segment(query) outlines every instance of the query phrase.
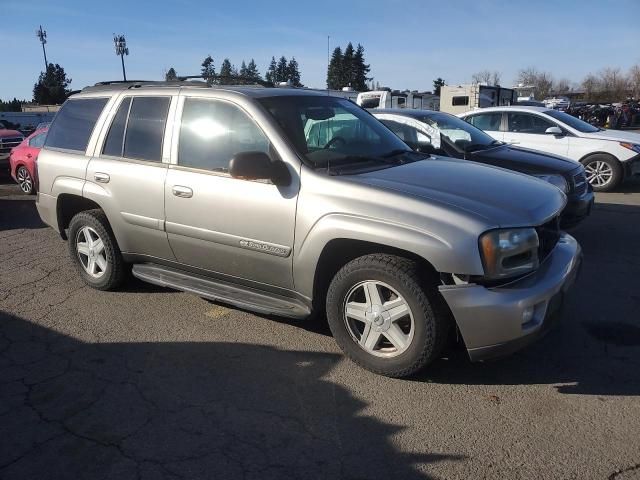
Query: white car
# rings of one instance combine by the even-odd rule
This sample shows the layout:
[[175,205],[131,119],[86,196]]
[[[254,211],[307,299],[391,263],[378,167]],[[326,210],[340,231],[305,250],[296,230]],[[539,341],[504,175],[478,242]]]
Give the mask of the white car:
[[458,115],[473,125],[483,130],[497,140],[527,148],[567,157],[584,165],[589,182],[595,191],[610,191],[622,182],[626,177],[640,173],[640,133],[600,129],[563,112],[542,107],[526,106],[507,106],[486,108]]

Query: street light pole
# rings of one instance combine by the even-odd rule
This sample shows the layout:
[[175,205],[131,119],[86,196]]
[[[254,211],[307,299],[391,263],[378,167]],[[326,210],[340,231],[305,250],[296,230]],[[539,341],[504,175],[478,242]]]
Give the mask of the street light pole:
[[36,31],[36,35],[39,39],[42,45],[43,52],[45,65],[45,73],[47,72],[48,64],[46,56],[46,52],[45,45],[47,41],[46,38],[47,36],[46,31],[43,30],[41,25],[40,24],[39,30]]
[[123,76],[124,81],[126,81],[126,74],[124,62],[124,55],[128,55],[129,51],[126,45],[126,40],[124,35],[115,35],[115,33],[113,38],[116,54],[121,57],[121,60]]

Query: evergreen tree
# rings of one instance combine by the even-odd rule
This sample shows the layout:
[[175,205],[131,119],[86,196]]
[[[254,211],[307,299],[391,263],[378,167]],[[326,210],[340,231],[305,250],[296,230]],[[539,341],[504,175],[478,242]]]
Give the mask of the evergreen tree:
[[166,72],[165,76],[165,80],[168,81],[174,81],[178,80],[178,78],[176,70],[172,67]]
[[201,73],[202,76],[207,82],[210,86],[214,82],[214,78],[216,73],[215,71],[213,58],[210,55],[206,57],[201,65],[202,66]]
[[246,68],[246,77],[252,80],[261,80],[261,76],[259,72],[256,64],[253,57]]
[[71,79],[68,79],[64,70],[59,64],[55,64],[50,63],[47,67],[46,72],[41,72],[38,80],[33,89],[33,101],[39,104],[60,104],[65,101],[71,90],[67,88],[71,82]]
[[343,58],[342,49],[338,46],[334,50],[332,54],[328,68],[327,75],[327,88],[332,89],[340,89],[341,87]]
[[353,74],[352,87],[358,91],[367,91],[368,89],[367,81],[372,79],[366,77],[370,70],[370,65],[364,63],[364,47],[360,44],[357,45],[353,60]]
[[440,91],[442,86],[445,86],[445,82],[442,78],[438,77],[437,79],[433,81],[433,92],[434,94],[439,96],[440,95]]
[[301,77],[299,70],[299,66],[294,56],[288,63],[287,69],[288,73],[287,74],[287,78],[294,87],[300,87],[304,86],[300,83]]
[[247,77],[248,77],[247,71],[247,67],[245,61],[243,60],[239,71],[239,75],[244,78]]
[[277,64],[276,70],[275,79],[276,84],[280,82],[286,82],[288,79],[288,63],[286,57],[281,56]]
[[[0,100],[0,112],[22,112],[22,103],[29,103],[25,100],[21,101],[15,98],[10,101],[4,101]],[[3,121],[7,123],[11,122]]]
[[267,82],[271,84],[275,85],[276,81],[276,76],[277,64],[274,56],[272,59],[265,76]]
[[231,77],[233,74],[233,68],[228,58],[225,58],[222,63],[220,68],[219,79],[221,85],[227,85],[233,83]]
[[354,78],[354,50],[353,46],[350,41],[345,49],[343,56],[341,84],[339,88],[349,86],[353,86]]

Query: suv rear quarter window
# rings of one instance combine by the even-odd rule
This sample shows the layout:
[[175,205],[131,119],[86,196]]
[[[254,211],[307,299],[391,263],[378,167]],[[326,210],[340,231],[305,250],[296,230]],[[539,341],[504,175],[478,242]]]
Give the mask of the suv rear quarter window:
[[47,134],[45,144],[46,147],[76,151],[81,152],[85,152],[92,132],[98,119],[109,98],[83,98],[81,99],[73,99],[67,100],[61,109],[57,114]]

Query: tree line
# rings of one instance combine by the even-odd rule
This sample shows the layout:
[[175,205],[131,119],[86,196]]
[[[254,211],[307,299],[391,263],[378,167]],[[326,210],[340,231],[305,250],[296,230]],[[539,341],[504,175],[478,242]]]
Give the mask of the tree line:
[[[208,84],[227,85],[241,83],[258,83],[265,82],[272,85],[275,85],[281,82],[286,82],[297,87],[302,87],[299,65],[294,56],[289,61],[283,54],[277,62],[273,56],[263,79],[253,58],[247,63],[243,59],[239,69],[232,63],[229,58],[225,58],[221,64],[219,72],[216,72],[214,60],[210,54],[202,61],[200,73],[202,77]],[[165,74],[165,80],[169,81],[178,80],[181,78],[172,66]]]

